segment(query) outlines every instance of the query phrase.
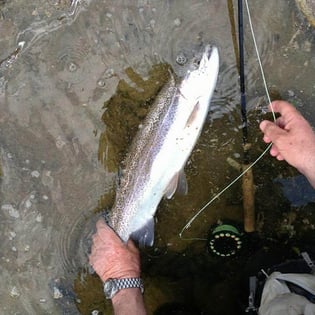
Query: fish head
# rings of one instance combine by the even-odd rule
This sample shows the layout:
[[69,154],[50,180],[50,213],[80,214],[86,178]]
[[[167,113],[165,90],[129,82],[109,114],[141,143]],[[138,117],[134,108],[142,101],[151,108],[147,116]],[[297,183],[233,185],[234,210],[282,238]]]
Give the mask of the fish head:
[[219,64],[219,59],[218,50],[215,46],[207,45],[205,48],[204,52],[201,57],[201,59],[198,66],[198,71],[213,72],[215,67],[216,68],[217,68]]
[[164,151],[168,154],[158,154],[153,164],[154,176],[159,177],[160,173],[161,165],[168,165],[172,170],[170,182],[176,173],[180,172],[184,166],[200,134],[207,116],[211,99],[215,88],[219,69],[219,58],[218,49],[215,47],[206,46],[202,54],[199,62],[195,64],[194,68],[188,71],[186,75],[182,80],[177,89],[175,95],[169,108],[168,114],[163,122],[168,125],[168,132],[164,139],[163,145],[168,148]]
[[191,72],[192,71],[197,70],[205,66],[207,62],[208,60],[209,62],[212,53],[215,48],[216,50],[216,47],[215,46],[207,45],[201,50],[195,51],[195,52],[190,61],[187,69],[185,69]]
[[187,107],[192,107],[191,110],[194,110],[194,107],[198,105],[208,111],[209,104],[215,88],[217,80],[219,69],[219,56],[218,49],[214,46],[207,45],[204,50],[200,58],[196,57],[195,61],[191,65],[191,70],[187,71],[187,73],[182,82],[179,88],[179,92],[187,102]]
[[196,70],[198,70],[205,69],[211,60],[215,59],[218,55],[218,51],[217,47],[209,44],[202,49],[195,51],[193,55],[190,59],[188,64],[185,69],[185,74],[187,74]]

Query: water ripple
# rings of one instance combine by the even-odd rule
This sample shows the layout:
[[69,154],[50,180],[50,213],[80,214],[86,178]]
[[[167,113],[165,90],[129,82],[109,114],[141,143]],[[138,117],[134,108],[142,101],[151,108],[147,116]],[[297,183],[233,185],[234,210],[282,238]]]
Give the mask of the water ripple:
[[[57,313],[55,304],[59,291],[63,293],[61,277],[72,280],[81,267],[87,267],[87,257],[96,218],[94,212],[99,196],[113,184],[113,174],[104,171],[96,161],[100,134],[105,131],[101,120],[104,102],[112,97],[120,80],[127,79],[126,68],[131,67],[145,79],[153,65],[161,61],[169,63],[179,77],[186,72],[189,61],[206,42],[217,45],[220,52],[220,73],[209,116],[213,120],[225,116],[223,126],[219,120],[212,122],[218,129],[209,131],[204,140],[204,148],[194,156],[203,171],[198,174],[198,184],[192,199],[195,208],[202,201],[197,199],[210,193],[203,191],[209,184],[200,186],[199,177],[209,174],[210,158],[201,158],[205,152],[222,145],[214,141],[223,133],[224,141],[230,145],[239,135],[234,130],[239,124],[231,113],[239,109],[239,92],[238,71],[227,5],[225,1],[180,0],[166,1],[141,0],[89,1],[31,1],[14,0],[5,2],[1,7],[1,54],[2,66],[10,65],[1,70],[0,85],[1,111],[5,116],[1,118],[1,153],[2,162],[5,175],[1,185],[2,210],[0,235],[2,247],[1,278],[4,285],[0,290],[0,312],[28,314]],[[294,75],[296,69],[311,69],[311,61],[308,67],[304,67],[304,60],[295,59],[293,51],[280,69],[281,52],[294,33],[288,26],[288,17],[292,14],[287,1],[271,1],[252,0],[251,4],[253,21],[258,46],[269,85],[282,84],[288,65]],[[264,100],[264,92],[256,58],[245,14],[245,64],[249,111]],[[174,221],[169,224],[175,231],[179,215],[185,217],[180,206],[173,213]],[[14,208],[25,198],[27,188],[31,192],[35,191],[35,199],[23,201],[23,209]],[[222,167],[216,166],[218,172],[214,179],[226,180],[222,176],[225,165],[221,159]],[[292,83],[302,85],[310,90],[314,85],[307,80]],[[25,41],[25,45],[14,58],[18,43]],[[47,292],[51,280],[54,296]],[[222,153],[230,155],[227,144]],[[294,67],[289,63],[298,63],[300,68]]]

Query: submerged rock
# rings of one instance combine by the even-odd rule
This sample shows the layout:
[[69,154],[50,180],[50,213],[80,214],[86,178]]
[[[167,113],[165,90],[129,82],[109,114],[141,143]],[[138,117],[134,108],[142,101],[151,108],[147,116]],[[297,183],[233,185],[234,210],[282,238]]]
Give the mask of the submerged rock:
[[315,26],[315,2],[312,0],[296,0],[296,2],[299,8],[305,16],[309,22],[314,28]]

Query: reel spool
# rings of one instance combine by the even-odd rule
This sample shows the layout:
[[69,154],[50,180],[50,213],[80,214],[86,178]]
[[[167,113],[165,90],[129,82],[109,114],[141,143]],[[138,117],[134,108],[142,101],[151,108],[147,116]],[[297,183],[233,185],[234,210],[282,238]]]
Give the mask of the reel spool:
[[242,235],[238,228],[234,225],[228,224],[221,224],[213,227],[209,234],[208,241],[207,245],[210,252],[217,256],[224,257],[230,257],[235,255],[242,247]]

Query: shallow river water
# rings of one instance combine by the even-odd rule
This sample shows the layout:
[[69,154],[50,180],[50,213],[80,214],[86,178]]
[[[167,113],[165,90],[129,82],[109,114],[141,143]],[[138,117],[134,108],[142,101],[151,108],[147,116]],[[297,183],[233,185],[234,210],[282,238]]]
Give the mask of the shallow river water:
[[[208,200],[239,174],[226,161],[228,157],[242,163],[242,138],[238,73],[235,42],[237,1],[208,0],[137,1],[59,0],[37,1],[0,1],[0,281],[0,314],[111,314],[110,306],[104,300],[101,284],[88,267],[87,260],[91,235],[100,210],[112,206],[120,162],[128,148],[128,144],[156,93],[152,85],[163,85],[163,76],[155,65],[170,65],[178,77],[184,74],[189,60],[207,43],[215,44],[220,50],[220,73],[210,112],[203,132],[187,165],[188,196],[175,196],[171,201],[162,201],[157,214],[155,248],[142,251],[143,274],[146,287],[145,300],[149,314],[171,314],[172,307],[188,314],[238,314],[240,283],[240,268],[264,246],[247,249],[237,257],[227,261],[210,256],[203,240],[187,241],[179,238],[178,234],[189,218]],[[315,62],[314,31],[293,1],[251,0],[250,5],[255,35],[272,98],[291,100],[315,127]],[[314,229],[314,198],[306,193],[306,183],[300,181],[293,169],[266,156],[254,168],[256,191],[257,233],[260,244],[272,238],[273,244],[279,242],[285,246],[283,258],[289,257],[293,246],[300,249]],[[265,149],[257,123],[264,118],[267,101],[250,33],[247,16],[245,13],[245,65],[251,157],[253,161]],[[242,200],[239,184],[235,185],[195,221],[185,236],[205,239],[210,226],[220,220],[242,221]],[[293,191],[303,197],[290,200]]]

